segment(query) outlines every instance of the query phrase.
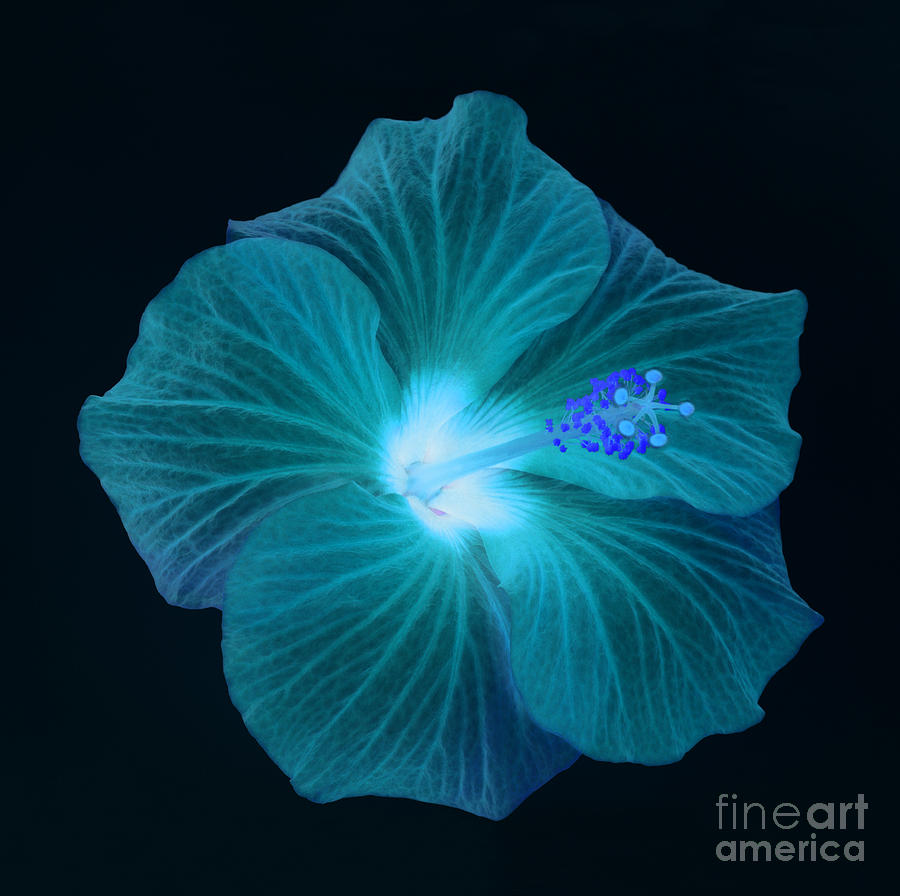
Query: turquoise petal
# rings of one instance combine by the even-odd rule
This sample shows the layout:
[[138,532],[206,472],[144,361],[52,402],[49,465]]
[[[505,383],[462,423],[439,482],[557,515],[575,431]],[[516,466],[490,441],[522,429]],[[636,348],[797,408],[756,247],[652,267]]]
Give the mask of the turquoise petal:
[[252,734],[291,779],[296,792],[317,802],[367,794],[402,797],[454,806],[494,819],[507,815],[530,793],[574,761],[578,754],[569,744],[537,727],[527,715],[512,680],[508,649],[508,609],[506,596],[490,581],[470,535],[468,544],[446,540],[423,527],[400,495],[378,498],[353,484],[299,499],[271,515],[252,535],[229,576],[223,616],[223,651],[230,694]]
[[588,299],[608,261],[608,238],[602,210],[592,193],[526,139],[526,114],[509,98],[482,92],[459,96],[445,118],[412,122],[377,119],[368,128],[336,185],[322,196],[251,221],[230,223],[229,237],[276,236],[319,245],[343,260],[371,289],[383,313],[379,338],[386,356],[403,384],[425,374],[453,374],[466,401],[481,396],[540,333],[571,316]]
[[624,461],[576,448],[564,454],[549,448],[510,462],[505,466],[577,484],[617,498],[677,497],[704,511],[745,516],[771,504],[792,480],[801,438],[788,426],[788,400],[799,375],[797,345],[807,305],[799,291],[772,294],[742,290],[689,270],[661,253],[651,241],[603,203],[613,247],[610,264],[593,295],[578,314],[537,340],[483,402],[466,409],[449,425],[458,433],[477,428],[484,444],[505,441],[542,428],[545,417],[560,420],[567,400],[591,392],[590,381],[633,366],[642,374],[653,367],[662,371],[669,402],[691,401],[697,409],[687,420],[674,413],[666,414],[667,446],[642,456],[634,452]]
[[270,511],[301,494],[352,479],[373,484],[378,474],[380,434],[389,416],[398,412],[398,386],[377,345],[378,308],[367,289],[340,262],[318,248],[273,240],[258,240],[212,249],[191,259],[147,309],[123,379],[101,398],[90,396],[78,417],[82,457],[96,474],[118,510],[130,538],[147,563],[163,596],[171,603],[191,607],[221,605],[225,575],[249,529]]
[[511,648],[514,676],[534,719],[596,759],[654,764],[674,762],[705,735],[743,730],[763,717],[757,700],[769,678],[794,656],[803,641],[822,621],[791,589],[781,551],[777,503],[747,518],[714,517],[674,500],[624,501],[606,498],[577,487],[507,472],[518,480],[503,492],[513,503],[518,528],[483,535],[491,565],[510,598],[512,610]]

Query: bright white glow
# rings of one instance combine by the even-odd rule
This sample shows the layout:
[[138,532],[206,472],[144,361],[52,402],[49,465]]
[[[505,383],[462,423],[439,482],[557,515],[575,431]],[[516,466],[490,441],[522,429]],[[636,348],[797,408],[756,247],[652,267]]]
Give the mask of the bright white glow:
[[628,420],[621,420],[618,425],[618,429],[621,434],[627,437],[633,436],[636,430],[635,424]]
[[654,447],[661,447],[665,445],[668,441],[667,436],[663,433],[655,433],[649,437],[649,441],[650,445]]
[[402,494],[405,490],[406,468],[416,462],[433,462],[447,460],[459,454],[458,442],[442,433],[443,424],[471,400],[466,387],[455,378],[442,374],[426,375],[420,374],[413,377],[403,397],[401,416],[382,438],[385,449],[385,466],[383,473],[386,483],[392,490]]
[[663,379],[663,375],[659,370],[655,369],[648,370],[645,375],[645,378],[649,383],[654,384],[659,382]]
[[684,401],[679,406],[679,411],[681,415],[687,417],[694,413],[695,409],[694,405],[690,402]]
[[510,493],[514,488],[510,480],[511,474],[495,469],[488,469],[464,477],[446,486],[435,499],[430,502],[430,507],[443,511],[447,516],[437,517],[451,526],[462,524],[475,527],[483,532],[498,531],[510,528],[517,522],[513,511]]
[[404,496],[414,514],[428,531],[452,541],[463,539],[473,526],[483,531],[503,529],[515,524],[515,515],[511,512],[509,477],[492,468],[479,470],[444,484],[432,497],[409,493],[407,468],[415,464],[437,464],[446,462],[493,444],[497,437],[482,425],[467,432],[444,424],[472,399],[464,385],[447,375],[419,375],[404,393],[401,418],[385,434],[384,480],[389,489]]

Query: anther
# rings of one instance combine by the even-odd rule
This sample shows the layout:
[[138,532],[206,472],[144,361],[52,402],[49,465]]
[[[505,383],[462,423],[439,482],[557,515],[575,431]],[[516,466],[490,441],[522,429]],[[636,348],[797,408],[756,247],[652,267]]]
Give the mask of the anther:
[[[595,431],[600,441],[580,440],[581,447],[592,453],[599,452],[601,445],[608,456],[615,454],[624,461],[632,452],[645,456],[648,447],[660,448],[667,444],[669,438],[665,425],[658,417],[664,413],[677,411],[681,417],[690,417],[696,409],[688,400],[676,405],[667,401],[667,389],[656,389],[664,377],[660,370],[650,369],[642,376],[633,368],[626,368],[603,379],[591,378],[592,392],[580,398],[569,398],[566,402],[566,412],[557,427],[562,437],[553,441],[562,453],[566,450],[566,442]],[[552,433],[553,421],[548,417],[545,428]]]

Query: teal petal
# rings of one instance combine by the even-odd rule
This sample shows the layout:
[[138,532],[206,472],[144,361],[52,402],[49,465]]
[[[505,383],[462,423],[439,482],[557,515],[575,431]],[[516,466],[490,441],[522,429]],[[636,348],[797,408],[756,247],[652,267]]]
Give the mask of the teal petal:
[[158,589],[169,602],[194,608],[221,604],[225,576],[249,530],[270,511],[301,494],[352,479],[373,484],[378,476],[380,432],[399,405],[398,386],[377,345],[378,308],[367,289],[338,261],[320,249],[276,240],[258,240],[212,249],[186,262],[175,280],[148,306],[123,379],[103,397],[89,397],[78,418],[82,455],[116,505],[129,536],[153,573]]
[[633,366],[642,374],[653,367],[663,372],[669,402],[691,401],[697,409],[687,420],[672,412],[665,421],[669,443],[642,456],[634,452],[624,461],[575,448],[564,454],[548,448],[507,463],[507,467],[569,482],[618,498],[676,497],[708,512],[746,516],[772,503],[792,479],[801,439],[789,426],[787,412],[791,392],[799,377],[798,344],[806,309],[805,299],[799,291],[771,294],[738,289],[685,268],[659,251],[652,242],[603,203],[611,238],[611,261],[595,292],[580,312],[536,341],[483,402],[465,409],[450,425],[448,432],[480,431],[482,446],[541,430],[545,417],[560,420],[567,398],[578,398],[591,391],[590,381]]
[[507,472],[517,489],[503,489],[517,520],[517,527],[482,535],[491,564],[512,604],[511,652],[515,679],[534,719],[596,759],[656,764],[676,761],[703,736],[742,730],[763,717],[757,701],[768,679],[793,657],[808,634],[822,621],[791,589],[781,550],[777,503],[745,519],[713,516],[674,500],[624,501],[606,498],[577,487]]
[[453,806],[494,819],[507,815],[531,792],[574,761],[578,754],[569,744],[537,727],[528,717],[512,680],[508,649],[507,597],[489,580],[473,539],[449,540],[426,529],[401,496],[376,497],[352,484],[299,499],[268,517],[252,535],[229,576],[223,616],[223,651],[230,694],[252,734],[291,779],[296,792],[318,802],[369,794],[403,797]]
[[450,113],[440,119],[409,122],[377,119],[368,128],[336,185],[322,196],[251,221],[230,223],[229,237],[277,236],[318,245],[342,259],[372,291],[383,313],[379,338],[387,358],[404,384],[425,374],[454,374],[465,401],[481,396],[540,333],[571,316],[589,297],[608,261],[608,238],[602,210],[592,193],[526,139],[526,114],[510,99],[481,91],[456,98]]

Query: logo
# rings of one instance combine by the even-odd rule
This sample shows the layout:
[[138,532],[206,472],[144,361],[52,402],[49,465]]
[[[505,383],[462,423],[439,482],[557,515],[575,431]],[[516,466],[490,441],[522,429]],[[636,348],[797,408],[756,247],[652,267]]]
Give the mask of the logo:
[[[815,802],[803,807],[784,801],[769,810],[760,802],[739,802],[736,794],[720,794],[715,804],[718,830],[722,836],[735,838],[719,840],[715,848],[716,857],[723,862],[834,862],[839,861],[864,862],[864,842],[859,835],[865,829],[865,813],[869,806],[861,792],[853,802]],[[749,835],[757,839],[742,839]]]

